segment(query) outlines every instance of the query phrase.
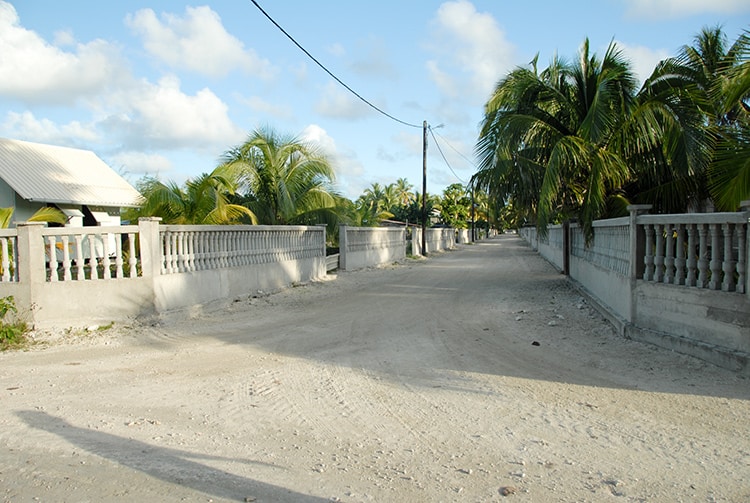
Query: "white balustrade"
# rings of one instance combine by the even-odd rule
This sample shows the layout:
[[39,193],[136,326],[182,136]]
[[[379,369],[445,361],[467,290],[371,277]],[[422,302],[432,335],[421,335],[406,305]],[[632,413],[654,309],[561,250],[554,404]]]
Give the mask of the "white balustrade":
[[254,265],[283,261],[295,260],[324,255],[323,244],[320,238],[321,229],[298,226],[175,226],[162,226],[161,234],[163,257],[162,274],[168,274]]
[[125,278],[122,241],[125,237],[129,244],[127,261],[130,278],[137,277],[138,258],[135,242],[138,231],[138,226],[120,226],[116,227],[64,227],[46,228],[41,231],[45,242],[46,279],[50,282],[57,282]]
[[748,223],[746,213],[711,213],[705,214],[662,215],[642,215],[638,217],[638,225],[642,227],[645,235],[644,266],[643,280],[730,292],[746,293],[747,255],[747,241]]

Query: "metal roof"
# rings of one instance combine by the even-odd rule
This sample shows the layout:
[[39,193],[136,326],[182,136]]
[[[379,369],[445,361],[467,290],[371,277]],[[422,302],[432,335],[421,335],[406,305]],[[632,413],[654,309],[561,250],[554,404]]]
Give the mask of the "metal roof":
[[35,202],[116,207],[135,207],[142,204],[142,197],[137,190],[105,163],[92,151],[0,138],[0,177],[23,199]]

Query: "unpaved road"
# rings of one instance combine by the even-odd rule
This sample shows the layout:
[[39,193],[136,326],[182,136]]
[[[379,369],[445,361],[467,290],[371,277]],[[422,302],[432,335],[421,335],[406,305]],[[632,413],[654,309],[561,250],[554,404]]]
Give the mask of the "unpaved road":
[[302,502],[312,501],[443,502],[527,501],[532,502],[669,502],[750,501],[750,381],[706,363],[619,337],[552,268],[515,236],[503,236],[454,251],[386,268],[339,274],[336,279],[237,301],[228,307],[155,326],[122,327],[104,332],[47,337],[50,342],[30,351],[0,354],[0,496],[4,502],[215,501]]

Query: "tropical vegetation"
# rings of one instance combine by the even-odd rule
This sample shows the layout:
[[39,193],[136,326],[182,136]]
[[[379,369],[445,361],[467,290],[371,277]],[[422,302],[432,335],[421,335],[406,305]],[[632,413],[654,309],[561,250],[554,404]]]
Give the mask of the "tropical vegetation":
[[503,212],[506,222],[535,223],[543,233],[549,224],[577,218],[590,238],[594,219],[623,215],[629,203],[649,203],[658,212],[680,212],[710,208],[735,211],[741,200],[750,198],[750,121],[748,102],[750,95],[750,36],[746,31],[730,47],[720,28],[707,28],[697,35],[692,46],[684,46],[677,56],[661,62],[639,88],[631,64],[613,41],[601,57],[591,53],[588,40],[584,40],[577,59],[571,61],[555,56],[547,68],[539,69],[536,57],[527,67],[516,68],[500,80],[486,104],[476,148],[479,164],[475,182]]

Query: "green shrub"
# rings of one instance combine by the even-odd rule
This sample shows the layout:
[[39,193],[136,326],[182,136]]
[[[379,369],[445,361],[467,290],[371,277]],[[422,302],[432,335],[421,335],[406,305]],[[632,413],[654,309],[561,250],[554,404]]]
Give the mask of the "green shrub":
[[25,322],[16,319],[10,320],[6,320],[6,316],[10,313],[17,314],[17,309],[15,304],[15,300],[13,296],[9,296],[0,298],[0,350],[6,350],[10,348],[21,346],[26,340],[25,335],[27,331],[27,326]]

